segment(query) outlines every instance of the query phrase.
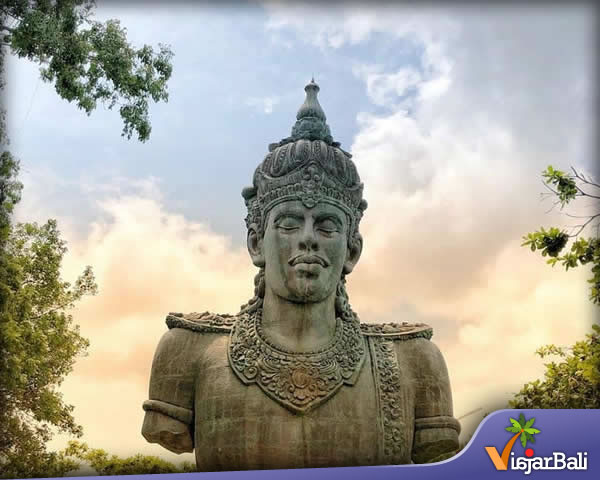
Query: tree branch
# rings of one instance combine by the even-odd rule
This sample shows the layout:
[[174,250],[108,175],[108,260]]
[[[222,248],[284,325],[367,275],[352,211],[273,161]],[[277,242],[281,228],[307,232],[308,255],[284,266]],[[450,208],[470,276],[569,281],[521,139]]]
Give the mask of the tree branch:
[[552,188],[543,180],[542,179],[542,184],[553,194],[558,196],[559,195],[558,191],[557,191]]
[[12,18],[15,20],[20,20],[20,18],[16,16],[8,10],[5,8],[0,8],[0,12],[4,13],[3,14]]
[[555,209],[555,207],[561,203],[560,200],[556,200],[553,204],[551,208],[549,210],[545,212],[547,214],[551,212],[551,211]]
[[591,223],[594,219],[600,217],[600,213],[597,213],[597,214],[590,216],[588,220],[582,224],[580,225],[575,225],[569,228],[578,228],[578,229],[577,233],[569,235],[570,237],[575,238]]
[[73,302],[72,300],[70,301],[65,303],[61,305],[57,306],[37,315],[33,316],[30,317],[30,320],[37,320],[41,318],[46,315],[54,313],[62,310],[66,310],[72,308],[73,306]]
[[593,186],[597,188],[600,188],[600,184],[596,183],[593,181],[586,179],[581,173],[577,172],[575,168],[571,166],[571,170],[574,172],[574,176],[586,184],[589,185]]
[[593,195],[583,191],[582,189],[577,186],[576,187],[579,191],[582,194],[578,196],[583,196],[596,199],[600,199],[600,196]]
[[565,213],[565,215],[571,218],[575,218],[580,219],[588,218],[591,216],[589,215],[574,215],[567,213]]

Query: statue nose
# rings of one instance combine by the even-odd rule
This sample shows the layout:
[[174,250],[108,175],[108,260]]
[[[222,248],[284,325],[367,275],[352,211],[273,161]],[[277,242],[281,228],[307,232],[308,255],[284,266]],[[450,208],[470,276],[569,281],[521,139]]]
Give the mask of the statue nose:
[[303,228],[302,233],[299,244],[300,249],[309,251],[314,250],[318,250],[318,244],[313,227],[313,225],[308,221]]

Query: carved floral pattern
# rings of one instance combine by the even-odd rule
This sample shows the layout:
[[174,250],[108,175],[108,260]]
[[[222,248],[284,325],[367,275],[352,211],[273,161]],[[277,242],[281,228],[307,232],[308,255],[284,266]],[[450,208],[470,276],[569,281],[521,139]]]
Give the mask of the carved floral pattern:
[[402,455],[403,447],[407,444],[405,423],[402,417],[403,408],[400,393],[401,389],[400,380],[400,370],[395,351],[393,340],[388,340],[380,337],[370,339],[374,352],[376,371],[376,382],[378,386],[379,401],[382,414],[383,440],[383,454],[385,463],[393,464],[398,461],[398,457]]
[[413,324],[406,322],[396,323],[373,324],[361,323],[361,331],[364,335],[371,336],[382,336],[389,339],[406,340],[414,338],[420,338],[431,339],[433,332],[432,328],[428,325],[423,323],[417,323]]
[[202,313],[192,313],[188,314],[176,313],[169,313],[166,320],[167,325],[169,329],[174,328],[182,328],[198,332],[204,332],[221,333],[230,331],[237,317],[229,314],[215,314],[207,311]]
[[295,413],[304,413],[326,401],[344,384],[352,385],[356,381],[365,357],[366,349],[358,322],[337,319],[336,332],[330,346],[318,351],[298,353],[287,351],[267,341],[261,327],[262,310],[258,310],[255,314],[243,314],[238,317],[231,334],[229,349],[229,359],[231,367],[239,378],[246,384],[255,383],[271,398]]

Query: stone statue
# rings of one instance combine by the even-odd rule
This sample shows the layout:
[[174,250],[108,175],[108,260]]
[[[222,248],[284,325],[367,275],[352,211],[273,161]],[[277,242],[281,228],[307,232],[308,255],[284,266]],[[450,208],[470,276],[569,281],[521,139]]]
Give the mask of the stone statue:
[[253,184],[242,191],[248,211],[246,219],[248,252],[258,270],[253,298],[235,315],[209,313],[169,314],[166,321],[169,328],[160,341],[154,357],[142,433],[145,438],[177,453],[195,451],[198,471],[205,471],[424,463],[444,459],[457,452],[460,425],[453,417],[450,385],[445,363],[439,350],[430,340],[433,330],[427,325],[405,323],[373,324],[361,323],[349,304],[344,282],[359,260],[363,243],[358,226],[368,203],[362,198],[363,186],[351,157],[332,137],[317,96],[320,87],[313,80],[305,87],[306,95],[290,137],[269,146],[269,153],[254,173]]

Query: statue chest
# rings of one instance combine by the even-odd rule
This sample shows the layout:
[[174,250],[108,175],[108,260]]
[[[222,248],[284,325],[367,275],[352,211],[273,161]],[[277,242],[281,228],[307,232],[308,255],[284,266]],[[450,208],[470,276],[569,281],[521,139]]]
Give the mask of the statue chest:
[[[195,384],[194,419],[194,440],[197,465],[200,471],[288,468],[299,468],[410,463],[414,424],[414,387],[408,375],[404,375],[392,346],[373,338],[365,339],[366,356],[353,385],[342,385],[321,402],[304,411],[295,411],[256,383],[245,384],[232,368],[228,359],[229,337],[217,335],[204,355]],[[297,384],[294,395],[303,395]],[[302,387],[302,378],[296,382]]]

